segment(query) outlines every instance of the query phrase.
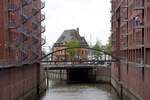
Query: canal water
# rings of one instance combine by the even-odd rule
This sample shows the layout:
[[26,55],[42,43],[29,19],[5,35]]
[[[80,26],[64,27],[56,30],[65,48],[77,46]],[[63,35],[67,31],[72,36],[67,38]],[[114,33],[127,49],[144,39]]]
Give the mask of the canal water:
[[50,86],[46,93],[42,96],[41,100],[120,100],[118,96],[114,90],[110,85],[106,84],[68,84],[64,82],[55,81],[51,81],[50,84]]

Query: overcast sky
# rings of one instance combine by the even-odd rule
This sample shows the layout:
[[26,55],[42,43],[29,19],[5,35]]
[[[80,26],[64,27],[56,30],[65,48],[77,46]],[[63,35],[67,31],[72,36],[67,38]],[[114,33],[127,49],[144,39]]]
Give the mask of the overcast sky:
[[110,12],[110,0],[45,0],[46,7],[44,9],[46,17],[46,19],[44,22],[46,26],[46,31],[43,35],[47,36],[46,37],[46,41],[47,41],[46,45],[50,45],[52,46],[55,41],[56,43],[56,41],[65,29],[76,29],[77,27],[80,28],[80,34],[81,36],[85,36],[86,40],[90,43],[90,42],[94,44],[96,40],[100,40],[104,44],[106,43],[108,38],[110,35],[110,17],[111,19]]

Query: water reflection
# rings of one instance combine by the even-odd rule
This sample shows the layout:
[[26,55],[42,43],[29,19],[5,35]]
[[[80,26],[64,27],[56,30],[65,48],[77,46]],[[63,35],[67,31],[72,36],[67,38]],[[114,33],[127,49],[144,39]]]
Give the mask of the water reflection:
[[61,82],[50,82],[50,87],[48,91],[46,93],[42,98],[41,100],[120,100],[119,98],[112,87],[110,85],[102,84],[68,84]]

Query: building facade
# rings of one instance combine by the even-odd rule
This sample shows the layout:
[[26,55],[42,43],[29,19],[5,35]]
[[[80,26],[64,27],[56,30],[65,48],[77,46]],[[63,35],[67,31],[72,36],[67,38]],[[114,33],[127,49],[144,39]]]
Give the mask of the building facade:
[[[121,59],[120,63],[113,63],[112,68],[112,82],[117,88],[117,84],[123,87],[124,88],[123,93],[126,94],[130,93],[133,96],[132,100],[149,100],[150,98],[150,85],[147,85],[150,83],[150,79],[148,78],[150,75],[150,0],[111,0],[112,7],[111,11],[112,15],[111,21],[112,25],[112,51],[114,55],[115,56]],[[137,98],[139,99],[134,99]]]
[[[39,77],[40,71],[40,63],[39,58],[41,58],[41,46],[45,44],[45,40],[41,38],[42,36],[41,34],[45,31],[45,27],[43,25],[42,27],[42,22],[45,18],[45,14],[41,11],[45,6],[45,2],[44,2],[40,0],[0,0],[0,53],[0,69],[4,69],[0,71],[0,100],[15,100],[20,97],[26,93],[32,89],[34,90],[34,94],[37,90],[38,92],[39,85],[38,78],[40,81]],[[14,91],[15,88],[15,93]]]
[[[54,45],[53,44],[52,51],[55,51],[67,48],[66,43],[67,42],[71,40],[75,40],[79,41],[80,47],[82,48],[77,49],[77,57],[76,57],[77,59],[86,60],[88,59],[88,49],[85,49],[89,47],[87,42],[86,42],[85,38],[80,36],[78,27],[75,31],[75,29],[65,30],[62,34],[58,39]],[[64,51],[57,52],[53,54],[52,58],[55,62],[56,59],[56,61],[60,61],[71,60],[71,58],[68,53],[67,50],[62,50]]]
[[45,30],[45,26],[42,26],[41,23],[45,18],[45,16],[41,11],[41,9],[43,9],[45,5],[44,2],[43,2],[39,0],[1,0],[1,6],[0,13],[1,11],[0,28],[1,28],[0,33],[0,55],[0,59],[6,62],[6,64],[16,64],[29,63],[33,63],[35,59],[39,58],[41,50],[38,48],[41,48],[41,44],[42,46],[44,41],[45,40],[41,39],[41,32],[42,34]]

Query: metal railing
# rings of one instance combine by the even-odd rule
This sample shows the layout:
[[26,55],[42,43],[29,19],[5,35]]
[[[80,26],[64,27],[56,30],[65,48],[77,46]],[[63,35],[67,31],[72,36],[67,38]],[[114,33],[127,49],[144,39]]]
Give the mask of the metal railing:
[[18,28],[18,31],[28,37],[30,36],[30,31],[24,26],[20,26],[22,27]]
[[32,25],[33,29],[37,29],[39,26],[40,22],[38,20],[34,19],[33,21],[32,19]]
[[36,5],[33,5],[32,10],[33,15],[36,15],[39,11],[40,13],[40,9],[37,8]]
[[41,9],[45,8],[45,1],[41,1]]
[[44,36],[42,36],[41,41],[41,45],[44,45],[46,42],[46,37]]
[[46,20],[45,19],[45,11],[44,13],[42,10],[41,15],[40,21]]
[[136,58],[136,63],[144,64],[144,59],[142,58]]
[[38,41],[40,41],[41,37],[37,34],[33,32],[31,32],[32,37]]
[[[28,62],[33,60],[33,61],[39,57],[39,46],[41,46],[40,42],[41,40],[42,45],[44,45],[46,41],[45,38],[41,38],[41,33],[45,32],[45,25],[41,25],[41,23],[44,19],[45,21],[45,13],[40,11],[45,7],[45,3],[44,1],[40,1],[42,2],[38,3],[38,6],[37,6],[33,4],[32,9],[32,10],[31,14],[24,14],[27,12],[19,12],[21,19],[22,20],[12,20],[8,21],[8,28],[12,29],[16,29],[16,31],[27,38],[26,40],[28,40],[28,37],[32,37],[32,42],[28,43],[27,44],[24,40],[23,42],[23,37],[18,37],[18,39],[14,40],[9,45],[9,47],[14,48],[12,49],[18,50],[25,55],[22,59],[22,54],[19,59],[18,62],[13,63],[13,64],[22,63],[28,63]],[[34,3],[32,2],[36,0],[22,0],[21,3],[21,5],[12,3],[10,4],[8,4],[8,12],[13,12],[11,13],[16,14],[15,11],[18,11],[25,6]],[[30,19],[34,17],[34,16],[39,13],[39,18],[37,20],[33,20],[33,29],[31,30],[23,24],[26,22]],[[31,58],[30,60],[28,56],[30,51],[32,52],[31,54]],[[40,8],[37,7],[39,6]]]
[[[136,46],[139,47],[144,47],[144,41],[142,40],[137,40],[136,42]],[[141,36],[141,38],[142,38],[142,37]]]
[[45,25],[41,25],[41,32],[39,33],[44,33],[45,31]]
[[8,23],[8,28],[13,29],[17,28],[18,26],[15,20],[10,20]]
[[34,0],[22,0],[22,5],[25,6],[33,3],[31,2]]
[[12,3],[10,4],[8,4],[8,11],[10,12],[14,12],[19,10],[21,8],[16,5],[17,4]]
[[120,34],[124,37],[127,37],[128,36],[128,32],[122,32],[122,34]]
[[31,49],[34,54],[38,55],[39,54],[38,51],[39,51],[37,47],[38,46],[32,46]]
[[22,20],[24,20],[23,23],[30,19],[31,17],[32,19],[32,15],[26,15],[23,11],[22,13],[20,13],[21,18],[22,16]]

